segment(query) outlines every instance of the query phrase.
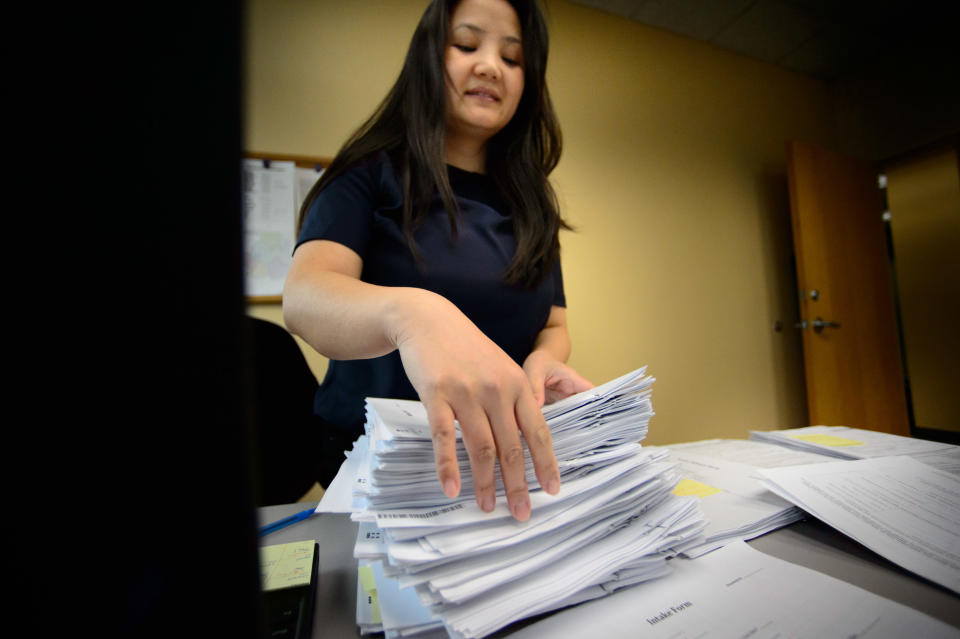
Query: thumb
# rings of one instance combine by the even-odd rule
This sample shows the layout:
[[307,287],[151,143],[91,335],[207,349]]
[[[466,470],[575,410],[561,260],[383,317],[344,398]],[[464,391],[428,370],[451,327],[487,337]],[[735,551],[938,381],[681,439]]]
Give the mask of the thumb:
[[542,367],[535,365],[528,364],[523,367],[528,379],[530,386],[539,408],[543,408],[545,401],[545,372]]

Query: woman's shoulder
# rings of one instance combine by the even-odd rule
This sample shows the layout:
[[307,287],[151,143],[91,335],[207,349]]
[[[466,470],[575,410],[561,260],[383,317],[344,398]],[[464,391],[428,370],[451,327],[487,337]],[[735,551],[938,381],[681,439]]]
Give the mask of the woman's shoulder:
[[364,194],[380,206],[400,206],[402,198],[398,172],[395,168],[395,160],[388,152],[381,150],[366,155],[345,165],[331,181],[327,188],[331,194],[346,191],[359,195]]

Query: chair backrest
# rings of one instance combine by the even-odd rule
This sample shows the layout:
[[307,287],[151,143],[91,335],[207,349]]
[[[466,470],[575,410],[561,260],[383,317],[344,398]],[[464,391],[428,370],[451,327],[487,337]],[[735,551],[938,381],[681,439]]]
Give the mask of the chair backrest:
[[295,339],[285,328],[263,319],[246,316],[253,374],[251,402],[257,431],[253,440],[258,444],[254,455],[258,479],[258,506],[292,503],[310,489],[316,479],[315,456],[319,426],[317,417],[313,413],[313,405],[318,383]]

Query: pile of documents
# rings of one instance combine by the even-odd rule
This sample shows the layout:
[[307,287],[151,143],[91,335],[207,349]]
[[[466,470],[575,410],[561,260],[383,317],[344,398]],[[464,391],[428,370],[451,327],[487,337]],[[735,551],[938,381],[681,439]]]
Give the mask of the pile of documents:
[[673,494],[696,496],[708,522],[704,542],[683,552],[685,557],[697,557],[734,541],[751,539],[804,518],[804,512],[791,502],[775,494],[763,485],[758,469],[763,468],[829,462],[834,458],[754,441],[727,439],[715,439],[669,445],[670,459],[676,463],[679,480]]
[[355,552],[362,573],[358,583],[358,623],[363,631],[383,630],[389,636],[404,636],[442,626],[451,637],[482,637],[520,619],[604,596],[616,590],[669,574],[667,559],[703,542],[704,518],[696,498],[673,495],[678,478],[667,451],[640,447],[653,413],[649,395],[653,379],[642,369],[543,408],[551,430],[562,483],[559,494],[551,496],[540,489],[527,451],[527,482],[530,487],[531,517],[526,523],[512,519],[498,478],[498,501],[493,513],[484,513],[475,503],[466,451],[458,440],[462,490],[458,499],[447,499],[437,484],[428,420],[420,402],[368,399],[366,434],[358,440],[334,484],[348,478],[352,486],[352,519],[361,522]]

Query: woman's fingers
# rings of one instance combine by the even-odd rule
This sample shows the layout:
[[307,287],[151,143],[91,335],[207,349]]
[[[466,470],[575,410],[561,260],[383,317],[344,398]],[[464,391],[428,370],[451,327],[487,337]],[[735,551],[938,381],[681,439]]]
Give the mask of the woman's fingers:
[[498,462],[509,509],[514,518],[520,521],[528,520],[531,510],[528,486],[526,480],[524,442],[530,451],[538,481],[546,492],[554,495],[559,491],[560,478],[549,429],[533,395],[521,378],[519,383],[503,387],[494,383],[483,393],[457,392],[451,397],[440,395],[424,401],[431,427],[438,478],[447,497],[456,497],[461,490],[456,453],[456,435],[454,419],[459,421],[465,447],[469,456],[477,505],[486,512],[492,511],[496,503],[495,466]]
[[488,397],[488,416],[497,448],[503,482],[509,509],[514,518],[520,521],[526,521],[530,515],[530,500],[525,474],[525,456],[514,409],[514,400],[511,395]]
[[496,501],[495,468],[497,456],[497,446],[485,412],[475,403],[468,402],[459,406],[457,412],[465,447],[469,456],[476,500],[479,507],[487,513],[494,509]]
[[541,410],[532,396],[528,394],[521,394],[516,405],[516,415],[519,426],[529,449],[538,481],[543,489],[549,494],[553,495],[557,494],[560,488],[560,475],[553,449],[552,437]]
[[460,490],[460,479],[456,451],[456,433],[454,423],[454,414],[450,406],[439,397],[423,401],[428,415],[433,444],[436,468],[439,481],[445,495],[450,498],[458,497]]
[[530,514],[530,502],[525,473],[524,449],[521,432],[528,441],[538,478],[548,492],[556,492],[559,478],[550,435],[527,377],[512,359],[482,333],[450,302],[436,295],[421,291],[409,293],[396,324],[394,339],[406,372],[428,413],[439,480],[446,496],[455,497],[460,493],[460,479],[456,454],[456,432],[453,420],[458,420],[469,457],[478,505],[485,511],[493,510],[496,502],[495,468],[498,460],[511,513],[518,519],[527,520]]
[[549,404],[574,394],[588,390],[594,387],[592,383],[580,375],[574,369],[562,364],[545,376],[544,384],[545,402]]

